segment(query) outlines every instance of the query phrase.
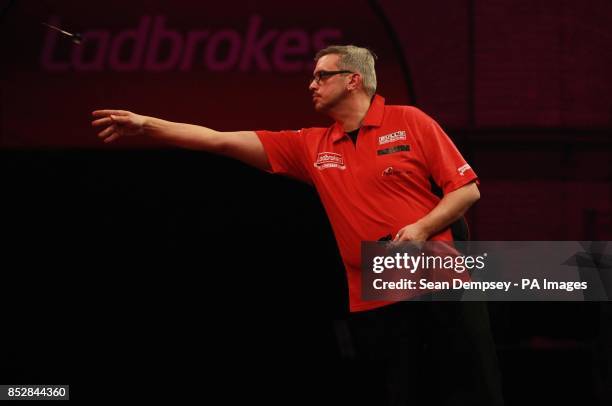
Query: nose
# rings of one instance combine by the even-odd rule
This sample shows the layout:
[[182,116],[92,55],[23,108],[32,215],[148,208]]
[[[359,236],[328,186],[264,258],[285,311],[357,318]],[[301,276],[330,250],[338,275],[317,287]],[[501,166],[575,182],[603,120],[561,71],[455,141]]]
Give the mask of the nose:
[[315,89],[319,86],[318,85],[314,79],[312,79],[309,85],[309,90],[317,90]]

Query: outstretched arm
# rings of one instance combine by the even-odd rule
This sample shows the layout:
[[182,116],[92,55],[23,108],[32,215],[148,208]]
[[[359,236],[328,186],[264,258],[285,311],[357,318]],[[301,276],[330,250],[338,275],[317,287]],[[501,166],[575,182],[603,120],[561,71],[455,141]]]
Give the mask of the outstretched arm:
[[92,113],[94,120],[92,126],[103,127],[98,136],[107,143],[124,136],[147,136],[161,140],[170,144],[189,149],[200,150],[223,155],[236,159],[263,170],[270,170],[270,165],[262,144],[255,132],[251,131],[221,132],[205,127],[182,123],[173,122],[151,117],[140,115],[124,110],[97,110]]

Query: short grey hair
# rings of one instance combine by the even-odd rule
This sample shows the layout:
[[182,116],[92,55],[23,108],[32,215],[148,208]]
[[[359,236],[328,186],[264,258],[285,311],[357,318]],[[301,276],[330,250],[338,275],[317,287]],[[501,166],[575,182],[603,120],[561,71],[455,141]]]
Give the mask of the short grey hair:
[[323,56],[331,54],[339,55],[338,66],[340,70],[350,70],[361,74],[363,83],[363,87],[368,96],[372,97],[376,93],[377,83],[375,68],[375,61],[378,57],[369,49],[352,45],[331,45],[319,51],[315,57],[315,63]]

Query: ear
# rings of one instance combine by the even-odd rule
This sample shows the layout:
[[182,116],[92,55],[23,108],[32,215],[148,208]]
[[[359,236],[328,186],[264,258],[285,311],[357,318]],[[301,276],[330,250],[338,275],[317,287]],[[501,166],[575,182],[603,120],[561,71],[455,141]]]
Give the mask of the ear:
[[357,73],[353,73],[355,74],[352,74],[350,79],[347,85],[347,90],[351,91],[359,89],[363,87],[361,74]]

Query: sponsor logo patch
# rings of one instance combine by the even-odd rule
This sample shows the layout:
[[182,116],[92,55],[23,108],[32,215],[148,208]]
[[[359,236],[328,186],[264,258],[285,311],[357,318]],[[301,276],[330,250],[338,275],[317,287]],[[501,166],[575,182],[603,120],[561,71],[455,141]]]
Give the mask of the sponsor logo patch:
[[410,151],[410,146],[408,145],[399,145],[388,148],[379,150],[377,150],[377,155],[383,155],[395,153],[403,151]]
[[457,169],[457,170],[461,176],[464,176],[464,174],[467,170],[471,169],[470,165],[469,164],[465,164]]
[[402,130],[403,131],[397,131],[389,134],[383,135],[378,138],[378,145],[382,145],[393,142],[401,140],[406,140],[406,132]]
[[337,168],[345,171],[346,167],[342,155],[337,153],[329,152],[322,152],[318,153],[316,162],[314,163],[314,167],[320,170],[331,168]]

